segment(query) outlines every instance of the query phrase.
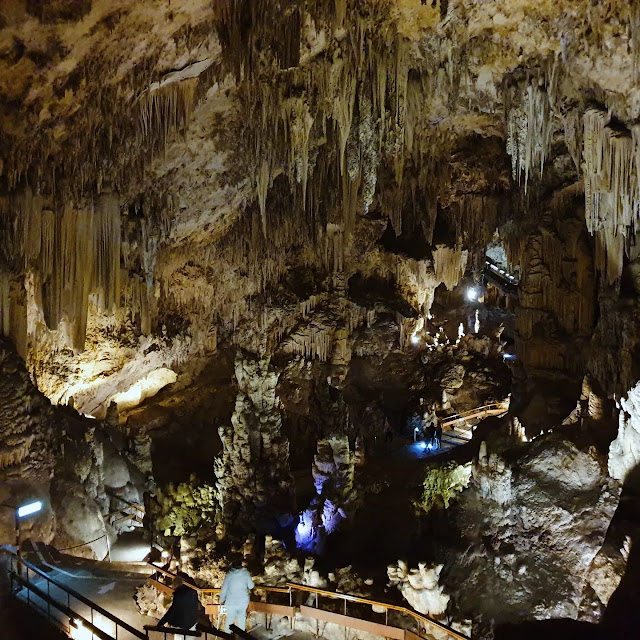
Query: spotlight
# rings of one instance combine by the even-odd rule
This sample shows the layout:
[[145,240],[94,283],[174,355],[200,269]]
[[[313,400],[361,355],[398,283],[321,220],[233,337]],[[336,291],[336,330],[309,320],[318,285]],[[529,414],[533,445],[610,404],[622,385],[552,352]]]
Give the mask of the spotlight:
[[163,550],[161,556],[164,559],[168,559],[170,556],[169,552],[167,550]]
[[420,339],[418,335],[417,334],[413,334],[415,335],[412,335],[411,340],[412,344],[416,345],[419,343]]
[[467,300],[471,302],[475,302],[477,301],[479,296],[479,292],[477,288],[475,287],[469,287],[466,292],[466,296]]
[[430,450],[433,448],[433,444],[431,443],[429,443],[427,448]]
[[427,445],[423,440],[420,444],[420,446],[423,450],[424,449],[428,446]]
[[515,360],[516,358],[515,354],[508,353],[504,352],[506,353],[503,353],[503,360]]
[[42,501],[35,501],[37,502],[30,503],[22,506],[17,509],[17,516],[20,518],[39,512],[42,508]]

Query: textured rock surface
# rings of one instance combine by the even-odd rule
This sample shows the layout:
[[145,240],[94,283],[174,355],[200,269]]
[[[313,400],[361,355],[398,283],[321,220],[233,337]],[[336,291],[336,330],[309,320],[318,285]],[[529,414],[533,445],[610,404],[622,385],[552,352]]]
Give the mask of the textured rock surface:
[[270,366],[268,359],[261,361],[245,357],[239,352],[236,361],[236,377],[239,389],[231,425],[219,428],[223,447],[222,456],[216,460],[216,474],[218,481],[218,500],[221,507],[220,521],[226,530],[234,527],[245,531],[257,519],[286,511],[290,504],[291,496],[291,481],[288,463],[289,444],[283,434],[279,400],[276,394],[278,375]]
[[640,386],[636,384],[629,392],[627,397],[621,400],[622,410],[619,415],[619,426],[617,438],[611,444],[609,452],[609,472],[612,477],[622,481],[626,480],[632,472],[637,471],[640,463]]
[[399,561],[397,566],[388,567],[389,584],[397,587],[412,608],[421,613],[437,617],[442,616],[446,611],[450,597],[443,593],[444,587],[438,584],[439,577],[444,565],[438,565],[430,567],[424,563],[420,563],[417,569],[409,569],[405,561]]
[[[462,493],[458,502],[458,523],[470,550],[465,555],[452,560],[456,567],[450,567],[444,581],[448,589],[457,591],[457,602],[464,610],[472,602],[480,636],[491,628],[491,619],[499,622],[524,618],[578,617],[583,591],[588,582],[590,565],[602,547],[609,524],[618,504],[620,489],[619,484],[607,477],[605,462],[594,449],[583,450],[559,434],[540,437],[517,452],[497,452],[483,446],[473,469],[473,479],[469,489]],[[492,596],[501,593],[498,601]]]
[[[506,397],[509,380],[501,359],[503,330],[514,379],[511,410],[529,439],[565,421],[584,437],[579,446],[553,435],[509,452],[485,445],[459,508],[459,525],[472,550],[455,561],[469,570],[468,592],[485,631],[498,616],[577,616],[586,583],[602,605],[622,564],[615,554],[596,555],[616,503],[616,489],[591,445],[607,449],[616,401],[623,397],[618,436],[610,448],[609,473],[627,479],[638,461],[635,388],[639,380],[638,215],[640,208],[640,9],[629,0],[456,0],[216,1],[98,0],[92,2],[3,0],[0,8],[0,333],[12,340],[20,357],[0,355],[0,489],[12,500],[38,492],[62,510],[60,486],[74,498],[65,519],[85,513],[89,530],[57,529],[72,542],[101,527],[100,516],[113,507],[106,489],[131,499],[154,487],[153,455],[179,496],[160,509],[168,531],[191,531],[216,516],[219,539],[235,527],[239,539],[294,510],[290,464],[308,470],[320,440],[316,478],[339,478],[330,501],[338,513],[350,476],[329,468],[358,442],[359,462],[379,453],[385,434],[401,433],[411,416],[454,413]],[[27,371],[45,397],[122,429],[127,441],[116,446],[96,424],[61,406],[54,410],[29,381]],[[235,383],[222,379],[224,352],[238,354]],[[503,275],[488,280],[484,254],[488,246]],[[505,593],[504,613],[488,601],[496,592]],[[203,478],[178,491],[196,467]],[[446,564],[442,576],[454,584],[455,566]],[[340,437],[340,454],[328,443],[334,432]],[[529,553],[541,564],[536,583]],[[199,517],[181,518],[192,502]]]

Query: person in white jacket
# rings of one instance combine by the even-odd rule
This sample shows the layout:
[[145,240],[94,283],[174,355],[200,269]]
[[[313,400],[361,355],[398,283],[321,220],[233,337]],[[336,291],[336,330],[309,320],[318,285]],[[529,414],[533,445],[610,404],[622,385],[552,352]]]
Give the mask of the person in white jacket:
[[254,586],[251,576],[247,569],[243,567],[239,561],[232,563],[223,583],[220,593],[220,603],[225,605],[226,611],[226,625],[225,629],[228,633],[230,625],[234,624],[242,630],[246,630],[246,619],[247,611],[250,599],[250,591]]

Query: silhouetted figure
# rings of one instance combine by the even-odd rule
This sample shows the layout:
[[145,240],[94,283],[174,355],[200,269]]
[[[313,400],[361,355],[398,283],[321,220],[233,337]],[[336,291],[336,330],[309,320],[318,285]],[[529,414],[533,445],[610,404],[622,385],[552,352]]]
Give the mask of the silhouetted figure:
[[435,426],[435,434],[436,448],[440,449],[442,437],[442,432],[443,432],[441,424],[438,421]]
[[393,432],[391,428],[387,428],[385,432],[384,439],[385,444],[391,444],[393,440]]
[[226,624],[225,629],[228,633],[230,625],[234,624],[242,630],[246,630],[246,616],[249,603],[249,592],[254,586],[250,573],[242,566],[240,561],[237,559],[232,562],[231,567],[226,576],[220,592],[220,603],[225,605],[226,609]]
[[184,577],[180,574],[174,583],[175,589],[171,606],[159,622],[158,626],[167,625],[176,628],[187,630],[194,630],[198,621],[200,604],[197,590],[185,584]]
[[435,445],[435,443],[436,429],[435,427],[432,423],[427,426],[426,431],[426,435],[428,444],[432,449]]

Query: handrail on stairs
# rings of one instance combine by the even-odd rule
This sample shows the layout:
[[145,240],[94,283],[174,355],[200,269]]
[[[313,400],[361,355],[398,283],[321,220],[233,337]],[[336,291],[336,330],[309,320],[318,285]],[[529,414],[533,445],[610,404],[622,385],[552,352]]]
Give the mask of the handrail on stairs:
[[129,507],[131,507],[135,509],[144,515],[145,515],[146,511],[144,507],[138,503],[135,503],[125,499],[108,490],[106,490],[107,495],[125,504]]
[[[27,589],[28,604],[31,604],[29,593],[33,592],[40,599],[47,603],[47,616],[51,620],[50,609],[51,605],[69,619],[70,625],[74,627],[74,621],[80,621],[96,636],[103,640],[112,640],[111,636],[97,627],[89,620],[71,608],[70,597],[90,608],[93,617],[94,611],[115,624],[116,632],[118,627],[126,631],[133,636],[141,640],[147,640],[148,636],[109,612],[68,586],[56,580],[20,556],[11,549],[5,546],[0,546],[0,554],[8,556],[10,560],[10,578]],[[51,584],[68,596],[66,605],[51,597],[50,592]],[[47,589],[46,594],[43,589],[33,584],[30,580],[30,572],[46,581]]]

